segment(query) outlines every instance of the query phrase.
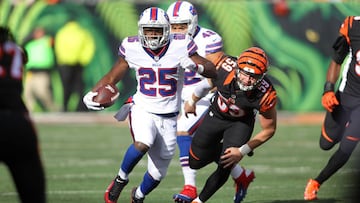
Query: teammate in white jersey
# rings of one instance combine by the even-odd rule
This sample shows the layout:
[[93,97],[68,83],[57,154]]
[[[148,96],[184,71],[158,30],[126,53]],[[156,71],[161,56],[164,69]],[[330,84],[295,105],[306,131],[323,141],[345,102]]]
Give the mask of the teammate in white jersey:
[[118,52],[119,58],[110,71],[96,84],[92,90],[83,97],[84,102],[89,109],[99,110],[103,109],[99,104],[93,101],[93,97],[98,94],[94,91],[103,84],[116,84],[122,79],[129,67],[136,72],[137,88],[129,115],[129,125],[134,141],[126,151],[117,175],[107,188],[104,197],[106,203],[116,203],[122,190],[129,181],[129,175],[136,165],[147,152],[148,167],[139,186],[134,188],[131,193],[132,203],[144,202],[145,196],[155,189],[165,176],[170,162],[175,152],[176,142],[177,117],[180,107],[180,99],[183,82],[184,67],[196,71],[207,77],[217,77],[214,65],[209,61],[197,54],[197,47],[191,37],[182,34],[170,35],[170,24],[167,14],[160,8],[153,7],[144,10],[140,17],[138,24],[139,32],[138,36],[127,37],[122,42]]
[[[216,65],[223,55],[223,45],[221,36],[217,33],[211,30],[198,25],[198,17],[196,9],[192,4],[186,1],[176,1],[170,5],[167,11],[170,21],[172,33],[179,33],[191,35],[198,47],[198,54],[206,58]],[[196,116],[191,114],[185,116],[183,111],[182,111],[178,121],[177,143],[179,147],[180,163],[184,178],[184,186],[181,192],[173,196],[174,201],[180,203],[189,203],[197,197],[196,178],[196,170],[189,168],[189,151],[192,138],[207,111],[210,104],[210,98],[214,95],[211,91],[207,96],[202,98],[196,105]],[[236,184],[235,193],[235,202],[239,202],[245,197],[248,184],[255,178],[253,170],[247,170],[236,164],[231,174]],[[188,100],[194,90],[204,78],[202,75],[190,70],[185,70],[185,79],[182,94],[182,109],[184,109],[184,102]]]

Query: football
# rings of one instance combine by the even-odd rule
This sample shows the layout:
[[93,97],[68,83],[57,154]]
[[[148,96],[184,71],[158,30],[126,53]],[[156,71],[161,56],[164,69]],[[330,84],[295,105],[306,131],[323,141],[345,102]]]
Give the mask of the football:
[[118,88],[114,85],[110,84],[106,84],[106,85],[99,87],[96,92],[99,93],[93,99],[94,102],[98,102],[100,105],[101,106],[106,108],[109,107],[114,104],[116,100],[119,96],[120,94]]

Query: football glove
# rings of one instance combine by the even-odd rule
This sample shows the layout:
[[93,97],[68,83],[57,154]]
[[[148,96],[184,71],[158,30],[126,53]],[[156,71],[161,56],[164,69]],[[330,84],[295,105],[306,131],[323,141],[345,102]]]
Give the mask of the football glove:
[[329,92],[325,92],[322,97],[322,104],[325,109],[330,112],[332,112],[334,107],[337,105],[339,105],[339,103],[336,97],[334,92],[332,91],[327,91]]
[[184,56],[179,58],[180,62],[180,65],[184,68],[189,69],[189,70],[197,72],[201,74],[204,70],[204,68],[201,64],[197,65],[192,59],[187,56]]
[[103,110],[104,108],[103,106],[99,106],[101,105],[97,102],[94,102],[93,99],[97,94],[98,96],[98,92],[94,92],[90,91],[83,97],[83,101],[87,108],[93,110]]

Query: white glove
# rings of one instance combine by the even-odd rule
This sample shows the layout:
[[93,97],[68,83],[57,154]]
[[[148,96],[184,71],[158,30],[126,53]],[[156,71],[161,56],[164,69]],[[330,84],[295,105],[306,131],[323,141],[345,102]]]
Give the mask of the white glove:
[[88,92],[83,98],[83,101],[87,108],[93,110],[102,110],[105,108],[101,106],[100,105],[98,102],[94,102],[93,99],[97,94],[98,96],[98,92],[93,92],[92,91]]
[[197,73],[202,73],[204,71],[204,67],[200,64],[199,65],[195,63],[194,62],[192,59],[187,56],[184,56],[179,58],[180,62],[180,65],[184,68],[188,69],[192,71],[199,72]]

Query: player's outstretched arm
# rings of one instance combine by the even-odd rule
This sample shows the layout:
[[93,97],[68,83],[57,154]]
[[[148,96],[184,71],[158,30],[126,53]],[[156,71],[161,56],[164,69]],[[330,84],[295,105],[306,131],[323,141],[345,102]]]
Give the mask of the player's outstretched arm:
[[196,117],[196,104],[200,99],[208,94],[208,93],[213,87],[214,86],[211,80],[212,79],[204,79],[206,80],[202,80],[195,89],[191,96],[185,103],[184,110],[186,118],[187,117],[189,116],[186,114],[194,114]]
[[209,78],[216,78],[217,75],[215,65],[210,61],[203,57],[202,57],[196,53],[189,57],[184,57],[180,59],[180,61],[183,67],[197,72],[203,76]]
[[253,140],[257,141],[257,143],[253,145],[252,144],[248,144],[252,147],[252,149],[256,148],[267,141],[275,134],[277,125],[277,111],[275,106],[267,111],[259,114],[259,122],[261,127],[261,131],[253,137]]
[[224,168],[231,167],[241,161],[242,158],[246,155],[252,152],[253,150],[261,145],[271,138],[274,134],[276,130],[277,116],[277,112],[275,107],[274,107],[265,112],[261,113],[259,116],[259,122],[261,127],[261,131],[258,133],[251,139],[245,144],[240,147],[241,148],[233,147],[227,148],[224,152],[224,153],[221,157],[221,163],[223,164]]

